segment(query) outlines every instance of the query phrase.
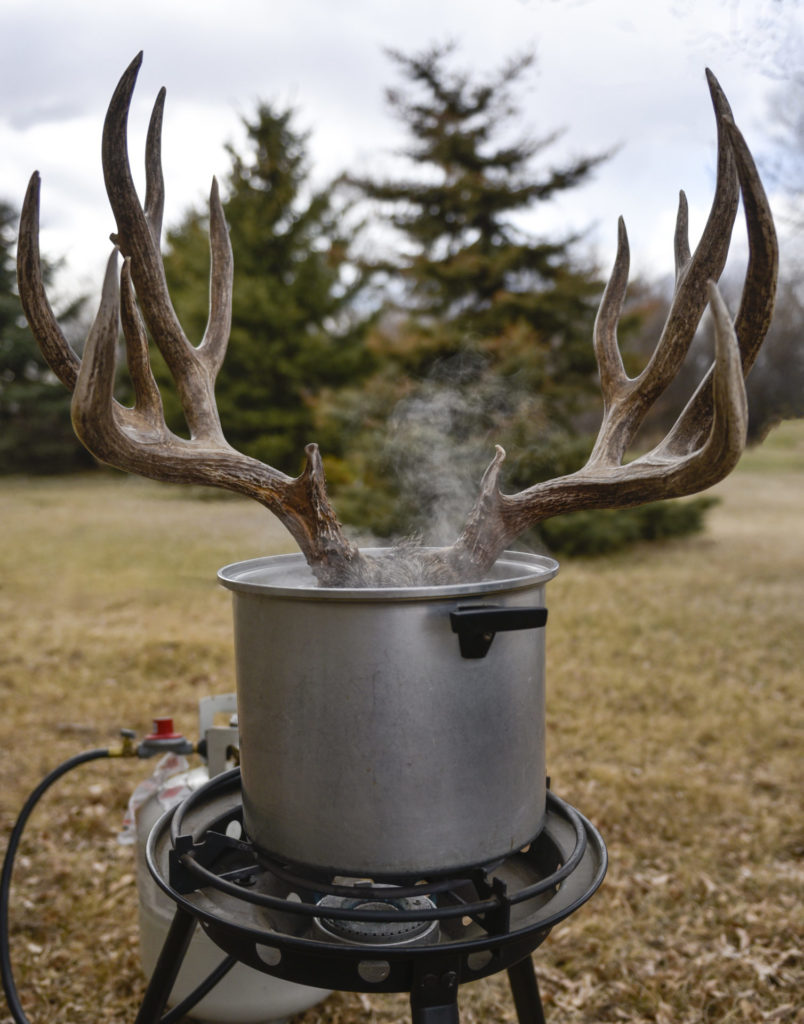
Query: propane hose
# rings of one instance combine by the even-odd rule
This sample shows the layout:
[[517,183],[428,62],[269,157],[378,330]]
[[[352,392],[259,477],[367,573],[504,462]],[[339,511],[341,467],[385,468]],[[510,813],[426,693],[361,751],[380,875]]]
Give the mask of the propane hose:
[[16,1024],[32,1024],[22,1008],[14,979],[10,958],[9,911],[11,880],[15,858],[24,829],[32,812],[45,792],[60,778],[79,765],[95,760],[106,758],[127,757],[148,758],[170,750],[181,753],[192,753],[197,749],[194,745],[172,730],[172,719],[154,719],[156,732],[136,744],[134,731],[121,729],[122,742],[118,746],[91,750],[72,756],[50,772],[35,788],[26,801],[11,831],[0,877],[0,975],[11,1015]]
[[52,784],[71,770],[84,763],[94,760],[122,755],[123,749],[101,748],[83,752],[68,759],[48,774],[31,793],[12,828],[0,878],[0,973],[10,1012],[16,1024],[31,1024],[22,1008],[13,975],[10,958],[9,913],[9,900],[12,872],[17,850],[26,824],[37,803]]

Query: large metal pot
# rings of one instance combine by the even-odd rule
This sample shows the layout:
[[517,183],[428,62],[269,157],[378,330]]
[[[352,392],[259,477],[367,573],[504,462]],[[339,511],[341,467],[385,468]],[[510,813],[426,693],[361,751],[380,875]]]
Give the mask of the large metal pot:
[[245,829],[264,852],[307,866],[376,878],[441,872],[500,858],[524,846],[541,831],[545,810],[544,687],[544,585],[558,570],[557,562],[542,556],[506,551],[486,580],[472,584],[392,589],[319,588],[301,555],[281,555],[236,563],[219,570],[219,581],[234,592],[235,643]]

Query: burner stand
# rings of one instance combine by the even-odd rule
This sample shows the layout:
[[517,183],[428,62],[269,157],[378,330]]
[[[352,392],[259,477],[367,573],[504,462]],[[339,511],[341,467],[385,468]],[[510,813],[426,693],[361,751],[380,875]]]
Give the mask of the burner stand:
[[[176,913],[134,1024],[172,1024],[190,1011],[237,962],[289,981],[342,991],[409,992],[413,1024],[458,1024],[457,992],[460,984],[507,970],[520,1024],[543,1024],[544,1018],[531,953],[545,940],[553,926],[573,913],[594,894],[606,873],[606,849],[600,834],[578,811],[548,791],[545,827],[526,848],[492,865],[474,866],[447,878],[350,879],[273,860],[254,848],[243,832],[239,769],[212,779],[156,824],[148,841],[147,862],[155,881],[176,905]],[[165,1013],[169,996],[194,931],[199,925],[225,954],[218,968],[184,1002]]]

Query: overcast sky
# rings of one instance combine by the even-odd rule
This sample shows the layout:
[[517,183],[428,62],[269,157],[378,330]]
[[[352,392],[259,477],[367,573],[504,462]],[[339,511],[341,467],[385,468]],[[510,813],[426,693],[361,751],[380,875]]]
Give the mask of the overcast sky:
[[452,38],[459,44],[458,63],[489,72],[514,53],[535,49],[539,62],[523,97],[522,130],[537,135],[566,129],[548,159],[620,147],[587,187],[569,192],[532,226],[547,231],[586,227],[605,265],[613,259],[617,215],[624,214],[632,243],[632,272],[663,273],[672,267],[672,236],[678,190],[684,187],[690,201],[693,232],[701,228],[711,199],[715,161],[715,130],[703,69],[711,66],[728,95],[737,120],[755,153],[761,152],[768,136],[768,97],[802,61],[802,5],[795,0],[294,0],[139,0],[135,5],[94,0],[0,0],[3,58],[0,64],[0,196],[19,207],[31,171],[42,173],[42,251],[65,259],[69,282],[96,291],[114,227],[101,185],[100,136],[106,104],[122,71],[140,49],[145,55],[130,119],[131,161],[138,176],[149,109],[161,84],[168,88],[162,152],[167,191],[166,224],[175,223],[185,208],[205,201],[212,175],[225,176],[229,163],[223,144],[241,139],[240,120],[261,99],[296,106],[299,127],[309,129],[312,166],[320,181],[344,169],[369,171],[402,139],[384,103],[383,88],[398,81],[383,49],[391,46],[410,53]]

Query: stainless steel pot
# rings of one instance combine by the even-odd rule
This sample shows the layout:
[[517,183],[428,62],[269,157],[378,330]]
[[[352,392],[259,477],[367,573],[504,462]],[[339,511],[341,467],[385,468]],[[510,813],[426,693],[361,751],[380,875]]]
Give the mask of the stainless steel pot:
[[462,585],[385,589],[319,588],[301,555],[281,555],[236,563],[219,570],[219,581],[234,592],[235,644],[244,811],[247,833],[263,851],[306,866],[377,878],[448,871],[505,856],[527,844],[541,829],[545,811],[544,705],[544,584],[558,572],[557,562],[542,556],[506,551],[485,581]]

